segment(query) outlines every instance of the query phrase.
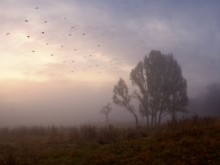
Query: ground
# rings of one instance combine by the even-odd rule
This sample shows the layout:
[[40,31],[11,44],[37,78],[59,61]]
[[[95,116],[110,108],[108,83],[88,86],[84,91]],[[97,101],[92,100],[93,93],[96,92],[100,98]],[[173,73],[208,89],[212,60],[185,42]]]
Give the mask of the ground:
[[55,164],[66,165],[70,164],[83,165],[143,165],[147,164],[152,165],[170,165],[174,164],[187,165],[207,165],[205,164],[215,165],[220,164],[220,120],[216,118],[207,118],[209,117],[199,118],[195,116],[190,119],[183,119],[176,122],[168,122],[160,126],[149,129],[143,127],[136,130],[132,128],[119,128],[111,126],[107,127],[97,127],[90,125],[85,125],[79,128],[53,127],[30,127],[32,128],[24,127],[13,129],[4,128],[0,129],[0,165],[11,165],[15,164],[22,165],[34,164],[49,165]]

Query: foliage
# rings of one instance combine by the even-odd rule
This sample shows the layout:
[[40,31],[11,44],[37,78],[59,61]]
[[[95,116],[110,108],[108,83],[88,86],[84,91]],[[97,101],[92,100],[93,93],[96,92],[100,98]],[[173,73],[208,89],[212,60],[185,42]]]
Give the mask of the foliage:
[[[188,103],[187,90],[187,84],[185,79],[183,78],[181,68],[175,59],[170,55],[163,54],[159,51],[150,51],[149,57],[145,56],[144,60],[139,62],[134,69],[131,70],[130,77],[133,85],[137,86],[139,90],[134,92],[134,96],[139,100],[139,105],[140,113],[147,118],[148,125],[154,125],[158,122],[160,123],[162,118],[169,113],[174,121],[177,112],[185,112],[185,107]],[[149,120],[151,116],[151,122]]]

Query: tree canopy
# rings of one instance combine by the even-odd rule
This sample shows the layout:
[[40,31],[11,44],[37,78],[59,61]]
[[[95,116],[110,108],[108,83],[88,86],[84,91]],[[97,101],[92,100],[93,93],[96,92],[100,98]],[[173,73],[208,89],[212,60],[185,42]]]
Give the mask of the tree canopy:
[[[139,91],[134,93],[137,99],[138,99],[140,104],[139,107],[140,112],[143,116],[147,117],[147,123],[152,125],[158,122],[160,123],[163,116],[170,114],[173,120],[175,120],[176,114],[178,112],[184,112],[186,106],[188,102],[187,91],[187,82],[183,77],[181,68],[177,61],[174,59],[172,54],[163,54],[159,51],[154,50],[150,52],[149,56],[145,56],[144,60],[139,62],[134,69],[133,68],[130,74],[130,78],[133,85],[138,87]],[[148,118],[151,117],[151,120]]]
[[[153,50],[148,54],[150,55],[144,57],[143,61],[139,61],[137,65],[131,70],[130,77],[133,86],[138,88],[133,92],[133,96],[138,99],[139,103],[139,111],[141,115],[147,118],[147,126],[154,125],[161,122],[162,118],[167,115],[170,115],[172,120],[176,120],[176,114],[179,112],[186,112],[185,108],[188,103],[187,90],[187,80],[183,77],[181,68],[177,61],[174,58],[172,54],[163,54],[159,51]],[[114,88],[114,94],[113,99],[114,103],[122,106],[126,107],[127,110],[133,114],[135,112],[133,107],[130,103],[131,101],[131,97],[128,93],[128,88],[124,80],[120,79],[118,83]]]

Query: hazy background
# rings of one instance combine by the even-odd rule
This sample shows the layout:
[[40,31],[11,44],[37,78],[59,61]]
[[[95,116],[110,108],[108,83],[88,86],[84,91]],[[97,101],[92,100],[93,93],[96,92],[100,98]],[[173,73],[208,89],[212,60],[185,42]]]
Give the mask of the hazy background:
[[[183,74],[188,83],[188,94],[191,100],[189,108],[191,114],[197,113],[203,115],[219,115],[220,90],[220,53],[220,22],[219,18],[220,12],[220,2],[216,0],[207,1],[203,0],[186,1],[168,0],[110,0],[52,0],[0,0],[0,110],[0,126],[33,125],[71,125],[83,123],[99,123],[104,122],[104,117],[99,113],[102,106],[112,101],[112,89],[121,76],[129,83],[129,74],[132,68],[146,55],[153,49],[159,50],[163,53],[172,53],[182,67]],[[132,117],[117,106],[113,106],[113,110],[110,116],[110,122],[133,122]]]

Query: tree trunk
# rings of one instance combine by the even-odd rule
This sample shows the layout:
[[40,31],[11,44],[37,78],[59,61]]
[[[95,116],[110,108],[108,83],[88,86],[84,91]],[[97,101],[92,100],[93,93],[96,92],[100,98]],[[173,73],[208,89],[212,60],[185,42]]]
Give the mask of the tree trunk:
[[147,111],[147,117],[146,115],[147,119],[147,128],[149,128],[149,113]]
[[160,126],[161,123],[162,115],[162,111],[160,111],[159,115],[159,119],[158,120]]
[[138,118],[136,114],[134,113],[132,113],[135,119],[135,128],[138,129],[139,125]]
[[172,110],[171,115],[173,123],[174,122],[176,121],[175,111],[174,106],[174,94],[172,97]]
[[151,126],[153,126],[153,123],[155,114],[156,113],[152,112],[151,119]]
[[147,93],[145,102],[146,104],[145,105],[147,118],[147,127],[148,129],[150,125],[149,118],[149,107],[150,109],[149,104],[148,95]]
[[106,128],[108,125],[108,115],[106,113]]
[[154,121],[154,125],[158,124],[157,123],[157,111],[155,112]]
[[176,120],[176,116],[174,111],[172,111],[172,121],[175,122]]

